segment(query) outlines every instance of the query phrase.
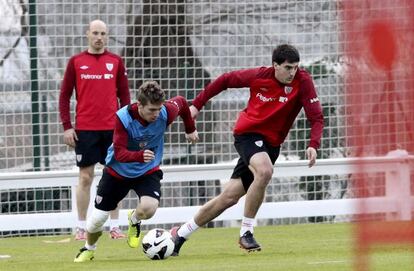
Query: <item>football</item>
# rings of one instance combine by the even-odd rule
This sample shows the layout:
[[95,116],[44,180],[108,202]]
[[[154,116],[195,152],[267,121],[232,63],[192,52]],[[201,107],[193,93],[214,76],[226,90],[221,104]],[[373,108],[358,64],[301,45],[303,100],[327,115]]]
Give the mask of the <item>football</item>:
[[171,235],[168,231],[158,228],[149,230],[143,238],[142,243],[143,251],[147,257],[153,260],[160,260],[168,258],[173,253],[174,247],[174,243]]

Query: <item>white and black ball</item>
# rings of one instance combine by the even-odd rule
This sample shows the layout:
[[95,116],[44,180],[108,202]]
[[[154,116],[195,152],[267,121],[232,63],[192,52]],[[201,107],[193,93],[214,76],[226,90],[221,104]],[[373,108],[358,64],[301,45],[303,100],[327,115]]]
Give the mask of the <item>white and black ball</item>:
[[142,245],[144,254],[149,258],[153,260],[160,260],[168,258],[173,253],[174,247],[174,243],[171,234],[167,230],[156,228],[148,231],[142,240]]

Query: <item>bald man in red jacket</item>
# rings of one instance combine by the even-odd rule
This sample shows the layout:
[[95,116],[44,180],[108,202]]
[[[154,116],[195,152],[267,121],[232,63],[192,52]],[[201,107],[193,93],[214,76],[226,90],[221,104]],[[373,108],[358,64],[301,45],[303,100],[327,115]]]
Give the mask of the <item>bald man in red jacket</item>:
[[[78,222],[75,238],[77,240],[86,240],[86,223],[87,211],[90,199],[90,188],[93,181],[95,164],[99,162],[104,165],[108,147],[111,146],[116,117],[115,113],[121,107],[130,103],[130,96],[127,75],[122,59],[117,55],[110,52],[105,49],[108,38],[108,32],[106,24],[100,20],[95,20],[90,23],[87,31],[88,49],[70,58],[65,73],[61,88],[59,103],[60,116],[64,130],[64,143],[75,149],[77,166],[79,167],[79,184],[76,191]],[[126,236],[120,231],[118,221],[119,213],[116,209],[111,215],[111,224],[110,234],[113,239],[125,238]],[[75,88],[76,95],[76,102],[75,129],[72,125],[70,114],[70,99]]]

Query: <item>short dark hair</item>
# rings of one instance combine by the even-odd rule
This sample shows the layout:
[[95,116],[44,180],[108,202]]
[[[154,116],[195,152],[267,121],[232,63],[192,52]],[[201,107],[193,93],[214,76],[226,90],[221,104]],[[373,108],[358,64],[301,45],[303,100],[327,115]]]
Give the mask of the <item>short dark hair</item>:
[[298,51],[294,46],[287,44],[283,44],[278,46],[273,50],[272,58],[272,62],[276,62],[279,65],[285,62],[286,61],[289,63],[299,62],[300,60],[300,56]]
[[139,87],[137,95],[137,99],[142,105],[146,105],[150,102],[152,104],[156,104],[163,103],[165,100],[165,93],[161,88],[159,84],[155,81],[146,81]]

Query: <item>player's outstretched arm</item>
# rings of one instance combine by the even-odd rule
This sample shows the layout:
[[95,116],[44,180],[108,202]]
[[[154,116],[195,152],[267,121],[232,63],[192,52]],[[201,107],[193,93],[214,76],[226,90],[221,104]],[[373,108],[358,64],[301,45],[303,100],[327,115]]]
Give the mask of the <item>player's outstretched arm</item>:
[[169,125],[174,121],[177,116],[181,117],[184,123],[185,129],[186,134],[190,134],[194,132],[196,129],[194,119],[192,118],[190,110],[187,101],[184,97],[180,96],[176,96],[166,101],[165,105],[167,110],[168,116],[167,125]]
[[[193,144],[195,144],[199,139],[198,133],[195,126],[194,116],[192,114],[191,107],[189,107],[187,101],[184,97],[180,96],[176,96],[165,103],[168,114],[168,125],[179,115],[182,119],[184,123],[186,135],[185,136],[187,141]],[[194,110],[198,111],[194,106]]]

